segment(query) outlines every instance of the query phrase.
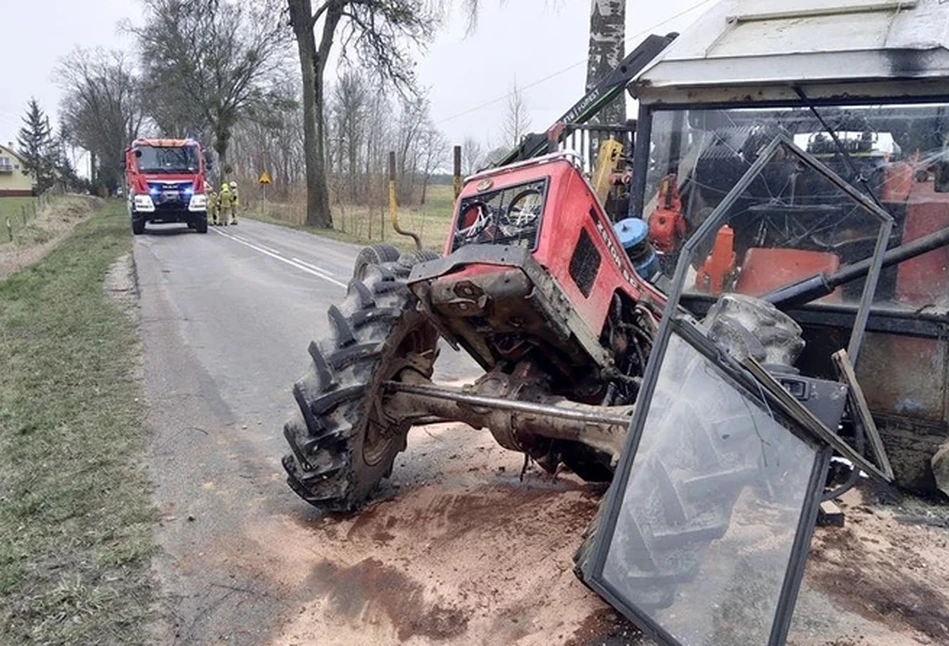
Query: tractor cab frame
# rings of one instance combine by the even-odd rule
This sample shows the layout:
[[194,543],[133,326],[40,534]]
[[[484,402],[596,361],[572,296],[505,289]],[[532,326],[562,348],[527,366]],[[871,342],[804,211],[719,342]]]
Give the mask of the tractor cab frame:
[[[890,249],[934,235],[949,226],[949,116],[947,10],[938,0],[753,2],[727,0],[718,4],[664,50],[629,86],[640,105],[630,193],[630,215],[648,221],[661,211],[659,196],[663,182],[673,181],[682,206],[672,215],[681,219],[683,236],[656,241],[672,250],[662,260],[667,274],[674,269],[676,252],[751,166],[764,146],[781,134],[834,171],[890,215],[895,223],[885,246]],[[918,492],[933,492],[937,485],[930,460],[949,435],[949,250],[945,246],[884,269],[870,309],[864,351],[855,360],[857,373],[888,450],[897,463],[898,484]],[[776,160],[733,207],[733,214],[744,213],[742,228],[732,230],[735,263],[723,263],[716,274],[701,273],[683,297],[683,304],[698,317],[705,314],[731,273],[731,290],[758,296],[784,283],[866,260],[873,255],[872,243],[826,187],[807,173]],[[813,304],[787,310],[803,326],[806,347],[801,370],[834,379],[836,372],[828,357],[855,325],[861,281]],[[805,214],[792,232],[781,229],[790,216]]]

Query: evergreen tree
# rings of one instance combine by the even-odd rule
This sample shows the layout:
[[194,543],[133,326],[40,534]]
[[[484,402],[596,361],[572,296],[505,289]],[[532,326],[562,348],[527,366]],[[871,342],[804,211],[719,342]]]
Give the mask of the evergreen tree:
[[17,142],[19,146],[19,153],[23,160],[24,168],[33,176],[37,192],[41,193],[52,185],[56,166],[57,150],[53,139],[49,118],[38,105],[34,97],[30,100],[26,116],[23,118],[24,126],[20,130],[17,137]]

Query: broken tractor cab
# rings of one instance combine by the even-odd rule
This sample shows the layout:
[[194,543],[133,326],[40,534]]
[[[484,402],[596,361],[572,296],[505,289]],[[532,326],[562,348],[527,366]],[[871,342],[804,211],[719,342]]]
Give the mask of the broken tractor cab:
[[[311,367],[293,389],[300,410],[284,427],[292,452],[283,459],[293,490],[321,510],[357,509],[390,472],[412,426],[456,421],[490,430],[498,442],[552,472],[562,465],[586,480],[614,483],[578,554],[578,575],[663,644],[784,643],[819,502],[853,485],[860,473],[917,491],[949,490],[949,425],[949,250],[949,93],[948,6],[936,0],[793,1],[721,2],[680,37],[650,37],[544,136],[529,136],[504,166],[468,178],[456,203],[451,231],[441,258],[380,247],[366,249],[343,302],[330,308],[331,335],[310,346]],[[625,123],[611,137],[602,126],[574,153],[568,149],[599,107],[627,86],[640,103],[634,146]],[[431,381],[440,341],[468,352],[485,373],[460,389]],[[629,169],[603,168],[627,160]]]

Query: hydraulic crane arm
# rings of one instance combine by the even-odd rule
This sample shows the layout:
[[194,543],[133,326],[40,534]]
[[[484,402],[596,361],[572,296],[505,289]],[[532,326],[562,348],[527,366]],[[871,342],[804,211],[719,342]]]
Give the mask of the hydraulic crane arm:
[[494,166],[498,167],[532,158],[548,152],[549,133],[556,137],[557,143],[561,142],[573,132],[573,126],[582,125],[588,121],[617,96],[624,92],[628,83],[671,43],[675,36],[671,34],[667,36],[650,35],[640,45],[621,61],[616,68],[597,83],[595,87],[575,104],[544,133],[531,133],[525,136],[518,147],[513,150]]

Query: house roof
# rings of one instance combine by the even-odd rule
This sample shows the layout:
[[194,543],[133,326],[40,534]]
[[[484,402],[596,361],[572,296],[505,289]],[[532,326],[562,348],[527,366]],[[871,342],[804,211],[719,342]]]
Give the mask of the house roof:
[[[894,83],[932,85],[949,77],[949,5],[940,0],[722,0],[686,30],[630,84],[631,93],[645,103],[682,101],[701,103],[709,88],[742,88],[745,98],[769,100],[788,93],[794,86],[813,87],[836,85],[847,84]],[[738,92],[724,96],[726,100],[740,100]]]
[[14,158],[22,164],[23,160],[22,156],[9,144],[8,145],[0,144],[0,154],[6,156],[8,155]]

